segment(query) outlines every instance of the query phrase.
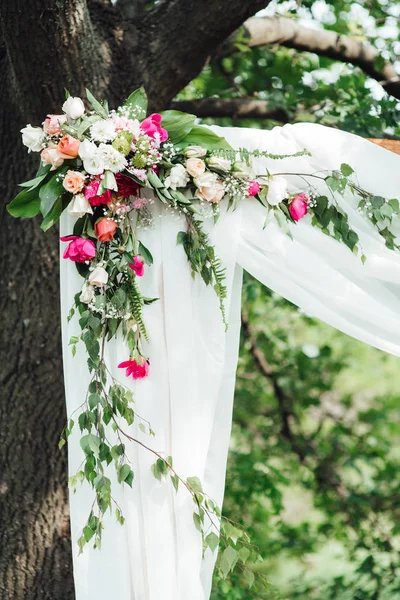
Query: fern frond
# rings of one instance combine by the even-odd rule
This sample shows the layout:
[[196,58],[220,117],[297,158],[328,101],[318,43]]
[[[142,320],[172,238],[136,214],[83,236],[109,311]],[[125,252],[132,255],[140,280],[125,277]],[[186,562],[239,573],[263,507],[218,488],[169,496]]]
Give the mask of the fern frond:
[[142,295],[140,291],[136,280],[136,276],[132,273],[133,274],[129,274],[129,294],[130,306],[132,314],[138,326],[140,331],[144,337],[146,341],[149,341],[147,330],[145,325],[143,312],[144,300]]

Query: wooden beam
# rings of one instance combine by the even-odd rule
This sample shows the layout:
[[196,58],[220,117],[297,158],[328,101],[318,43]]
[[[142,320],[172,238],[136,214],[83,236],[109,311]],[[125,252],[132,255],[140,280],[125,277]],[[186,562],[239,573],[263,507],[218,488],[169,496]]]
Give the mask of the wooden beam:
[[393,140],[374,138],[369,138],[369,142],[370,141],[382,147],[395,153],[400,155],[400,140]]

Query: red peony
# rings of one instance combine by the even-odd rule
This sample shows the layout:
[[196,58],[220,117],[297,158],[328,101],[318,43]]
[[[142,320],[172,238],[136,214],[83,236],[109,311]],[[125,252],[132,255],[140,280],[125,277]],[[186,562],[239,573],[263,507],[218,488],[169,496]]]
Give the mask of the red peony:
[[117,173],[115,176],[118,188],[118,194],[122,195],[124,198],[128,198],[131,196],[135,196],[140,186],[131,178],[121,174],[122,173]]

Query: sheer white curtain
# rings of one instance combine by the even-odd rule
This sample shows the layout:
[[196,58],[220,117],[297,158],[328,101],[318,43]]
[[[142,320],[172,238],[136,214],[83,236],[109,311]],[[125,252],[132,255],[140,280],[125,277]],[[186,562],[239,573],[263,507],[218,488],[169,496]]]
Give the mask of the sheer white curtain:
[[[307,218],[292,227],[293,241],[272,222],[265,227],[265,209],[253,199],[247,199],[235,212],[223,213],[210,233],[227,270],[229,330],[225,333],[214,292],[198,280],[192,280],[183,249],[176,246],[176,233],[183,229],[183,222],[172,216],[160,215],[160,207],[153,203],[154,225],[142,234],[142,242],[151,249],[156,263],[146,271],[141,283],[145,295],[161,299],[145,309],[151,341],[147,349],[151,362],[149,379],[135,383],[123,380],[135,391],[136,412],[150,420],[156,436],[150,439],[133,424],[128,432],[155,449],[173,457],[176,470],[183,476],[199,476],[208,494],[222,505],[226,463],[231,426],[233,397],[240,328],[240,300],[242,267],[261,281],[308,312],[356,338],[400,356],[400,255],[385,248],[383,240],[357,212],[351,195],[342,202],[353,228],[358,231],[367,260],[365,264],[349,250],[312,227]],[[76,600],[204,600],[209,599],[214,558],[209,552],[202,561],[200,536],[192,523],[193,502],[183,488],[176,494],[170,481],[156,481],[149,469],[155,458],[140,446],[132,444],[127,448],[135,473],[133,488],[119,485],[112,476],[114,495],[126,518],[125,526],[116,525],[113,515],[106,519],[101,552],[87,547],[79,557],[76,542],[94,500],[90,486],[84,483],[70,499]],[[299,173],[338,168],[343,161],[352,165],[362,186],[375,193],[390,198],[400,194],[400,158],[355,136],[316,125],[298,124],[267,131],[233,128],[213,128],[235,148],[262,149],[284,155],[307,147],[313,156],[277,161],[258,159],[254,164],[259,175],[267,168],[272,172]],[[61,260],[61,285],[64,363],[67,409],[69,415],[84,402],[88,379],[83,349],[73,359],[68,345],[69,337],[80,332],[75,317],[68,325],[66,317],[81,282],[72,263]],[[122,379],[115,365],[129,356],[123,342],[118,339],[107,345],[107,358],[114,375]],[[69,443],[69,467],[72,475],[82,462],[78,431],[74,431]],[[62,216],[61,235],[71,233],[73,223],[68,216]],[[304,187],[304,180],[291,176],[285,177],[293,190]]]

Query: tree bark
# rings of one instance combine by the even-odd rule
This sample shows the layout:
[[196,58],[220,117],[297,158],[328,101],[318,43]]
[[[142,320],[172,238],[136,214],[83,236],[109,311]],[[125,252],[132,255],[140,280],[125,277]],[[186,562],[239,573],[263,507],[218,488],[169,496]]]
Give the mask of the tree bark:
[[1,132],[0,159],[0,189],[2,201],[0,207],[0,307],[3,318],[0,334],[0,386],[0,600],[70,600],[74,599],[68,517],[66,450],[58,451],[57,444],[65,419],[60,339],[57,230],[42,233],[36,220],[14,220],[6,213],[5,206],[15,192],[16,183],[28,179],[36,166],[21,144],[19,130],[28,122],[39,124],[48,112],[59,112],[64,98],[64,86],[74,95],[83,95],[85,85],[98,97],[107,97],[114,106],[138,85],[145,84],[153,108],[163,108],[201,69],[210,53],[247,18],[269,2],[259,0],[248,3],[232,0],[227,14],[225,0],[205,0],[192,3],[176,0],[162,3],[135,22],[125,17],[107,0],[33,0],[28,4],[20,0],[4,0],[0,5],[0,124]]

